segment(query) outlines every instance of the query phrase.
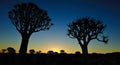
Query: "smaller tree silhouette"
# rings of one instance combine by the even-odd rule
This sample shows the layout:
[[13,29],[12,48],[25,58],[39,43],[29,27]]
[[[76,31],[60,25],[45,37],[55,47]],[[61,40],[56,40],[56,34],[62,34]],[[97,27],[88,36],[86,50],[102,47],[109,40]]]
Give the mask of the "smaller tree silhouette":
[[107,25],[104,25],[101,21],[94,18],[86,17],[84,18],[82,18],[75,21],[68,25],[69,29],[68,30],[68,36],[73,39],[77,39],[79,44],[80,45],[82,50],[82,54],[87,55],[88,53],[88,47],[87,47],[91,40],[95,40],[95,39],[101,42],[107,43],[108,41],[108,37],[103,35],[103,32],[106,26]]
[[10,47],[7,48],[9,54],[15,54],[15,52],[16,52],[14,48]]

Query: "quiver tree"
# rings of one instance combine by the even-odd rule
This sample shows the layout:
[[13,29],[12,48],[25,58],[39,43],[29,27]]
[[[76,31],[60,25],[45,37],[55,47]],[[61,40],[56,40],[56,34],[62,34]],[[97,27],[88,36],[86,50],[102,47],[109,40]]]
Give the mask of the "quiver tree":
[[27,52],[27,48],[29,39],[32,33],[40,31],[50,30],[49,29],[53,24],[50,22],[51,20],[48,15],[46,11],[42,9],[41,9],[36,5],[33,3],[20,3],[22,4],[18,4],[14,5],[14,8],[10,11],[9,12],[9,17],[12,23],[16,28],[19,33],[21,34],[22,40],[20,48],[19,53],[23,53],[23,54]]
[[95,39],[102,42],[107,43],[108,41],[108,37],[103,35],[103,32],[106,26],[107,25],[105,25],[99,20],[93,18],[87,17],[83,18],[82,18],[75,21],[68,25],[68,35],[70,38],[77,39],[79,44],[80,45],[82,50],[82,54],[87,55],[88,53],[88,48],[87,47],[90,42],[90,41]]

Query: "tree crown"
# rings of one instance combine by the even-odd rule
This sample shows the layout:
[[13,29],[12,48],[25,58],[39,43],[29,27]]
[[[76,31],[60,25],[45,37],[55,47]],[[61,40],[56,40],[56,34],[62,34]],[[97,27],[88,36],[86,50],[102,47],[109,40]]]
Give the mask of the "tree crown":
[[9,17],[12,23],[20,33],[25,33],[30,34],[34,32],[37,32],[41,30],[48,30],[50,27],[51,26],[54,24],[50,23],[51,20],[48,15],[46,11],[42,9],[41,9],[36,5],[33,3],[21,3],[23,4],[18,4],[14,5],[14,8],[10,11],[9,12]]
[[87,17],[79,19],[78,19],[70,24],[68,24],[69,29],[68,30],[68,36],[71,38],[75,38],[76,40],[76,38],[80,41],[82,41],[86,43],[89,43],[91,41],[89,40],[98,39],[96,40],[101,41],[107,43],[108,39],[106,36],[102,36],[103,39],[100,39],[100,37],[103,33],[104,29],[105,29],[106,25],[105,25],[99,20],[93,18]]

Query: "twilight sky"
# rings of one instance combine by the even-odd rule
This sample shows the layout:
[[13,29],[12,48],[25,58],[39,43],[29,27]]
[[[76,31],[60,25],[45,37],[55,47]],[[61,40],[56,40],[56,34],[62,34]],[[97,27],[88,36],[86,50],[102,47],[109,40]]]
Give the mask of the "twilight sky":
[[108,35],[110,40],[109,40],[108,44],[105,44],[101,42],[94,40],[91,42],[90,43],[88,47],[89,47],[89,53],[94,53],[92,52],[101,53],[116,52],[120,52],[120,0],[0,0],[0,49],[4,49],[8,47],[12,47],[16,49],[18,52],[21,42],[21,37],[20,35],[15,28],[11,23],[10,19],[8,17],[8,11],[12,10],[14,5],[18,3],[25,2],[32,2],[39,6],[38,7],[43,9],[47,11],[49,16],[52,20],[51,22],[55,23],[53,24],[55,25],[51,27],[50,30],[46,31],[42,31],[35,33],[33,33],[29,41],[28,47],[28,51],[30,49],[35,49],[36,51],[41,50],[42,52],[46,52],[49,50],[57,51],[57,52],[62,49],[66,51],[68,53],[73,53],[76,51],[80,51],[81,53],[81,49],[76,39],[72,39],[67,36],[67,24],[68,24],[77,19],[83,17],[88,16],[93,17],[99,19],[103,21],[103,23],[107,25],[107,27],[104,32],[105,35]]

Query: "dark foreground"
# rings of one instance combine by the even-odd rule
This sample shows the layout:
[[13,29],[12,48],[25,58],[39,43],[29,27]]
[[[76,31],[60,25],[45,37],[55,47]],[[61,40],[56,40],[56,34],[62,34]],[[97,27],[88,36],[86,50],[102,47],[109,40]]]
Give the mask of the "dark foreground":
[[28,54],[24,55],[14,54],[0,54],[0,65],[120,65],[120,53],[113,53],[109,54],[90,54],[85,58],[83,55],[79,54]]

